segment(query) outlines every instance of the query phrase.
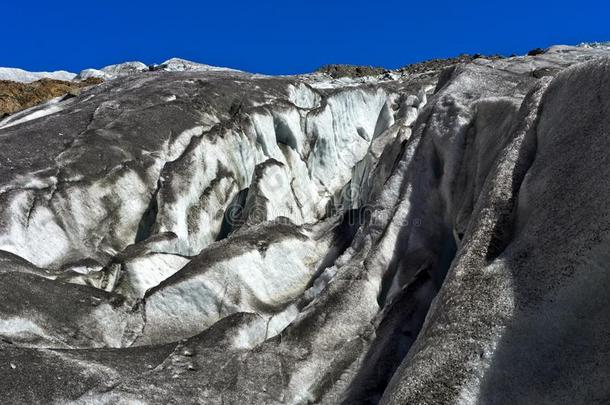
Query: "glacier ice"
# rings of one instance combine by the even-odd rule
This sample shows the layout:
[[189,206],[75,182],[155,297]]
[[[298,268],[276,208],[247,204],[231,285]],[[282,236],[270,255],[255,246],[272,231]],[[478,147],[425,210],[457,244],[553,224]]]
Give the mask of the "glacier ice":
[[410,404],[602,403],[608,395],[608,273],[606,268],[610,225],[607,213],[610,48],[604,44],[577,46],[554,46],[539,55],[485,59],[417,71],[399,70],[376,76],[334,78],[324,74],[270,77],[172,59],[151,67],[134,62],[81,73],[80,78],[101,76],[108,81],[67,100],[55,100],[0,121],[0,360],[1,396],[15,403]]

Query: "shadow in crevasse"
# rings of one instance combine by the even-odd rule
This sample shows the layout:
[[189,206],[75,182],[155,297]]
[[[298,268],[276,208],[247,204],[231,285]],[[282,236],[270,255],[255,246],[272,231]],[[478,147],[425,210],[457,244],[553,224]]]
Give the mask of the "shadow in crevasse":
[[243,225],[244,220],[242,217],[249,189],[248,187],[239,191],[228,205],[223,215],[223,220],[221,223],[220,229],[216,238],[216,241],[220,241],[227,238],[235,229]]
[[[347,249],[352,243],[356,234],[360,227],[366,220],[368,213],[367,206],[348,210],[341,215],[341,220],[332,231],[332,239],[331,246],[325,256],[321,261],[306,287],[307,289],[311,288],[319,277],[323,274],[325,270],[334,265],[336,261]],[[304,306],[305,302],[299,305]]]
[[415,280],[403,290],[386,310],[384,318],[376,330],[376,336],[362,363],[362,367],[350,386],[343,404],[377,404],[381,397],[389,381],[414,342],[423,324],[431,302],[438,290],[428,271],[424,270],[417,274]]
[[446,223],[446,208],[442,200],[439,190],[443,174],[443,162],[436,149],[433,140],[423,134],[412,160],[402,169],[407,174],[401,186],[403,192],[410,188],[414,191],[407,197],[409,201],[409,213],[400,227],[394,247],[392,257],[383,278],[378,301],[383,310],[382,319],[376,330],[375,337],[343,399],[343,404],[378,404],[390,380],[415,341],[422,327],[431,304],[443,282],[457,249],[451,226]]
[[135,243],[137,243],[145,240],[151,236],[157,218],[158,210],[158,206],[157,197],[161,186],[161,182],[159,181],[156,188],[153,193],[149,202],[149,204],[141,218],[138,227],[135,239]]

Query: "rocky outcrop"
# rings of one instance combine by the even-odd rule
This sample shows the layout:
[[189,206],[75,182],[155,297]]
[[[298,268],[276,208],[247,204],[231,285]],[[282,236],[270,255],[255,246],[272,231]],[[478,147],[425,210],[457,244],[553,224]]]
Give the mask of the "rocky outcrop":
[[65,81],[50,79],[42,79],[29,83],[22,83],[11,81],[0,81],[0,118],[14,113],[40,104],[57,97],[70,97],[79,94],[82,88],[98,84],[103,81],[99,79],[89,79],[78,82]]
[[323,73],[328,75],[334,78],[349,77],[363,77],[379,75],[383,74],[388,72],[388,69],[383,68],[379,67],[365,66],[352,65],[330,64],[332,65],[325,65],[316,70],[316,72]]
[[335,78],[322,74],[288,77],[267,77],[216,69],[161,69],[120,76],[67,100],[28,110],[0,122],[0,286],[0,343],[2,396],[18,403],[399,404],[603,403],[608,396],[608,277],[604,262],[608,232],[605,193],[609,124],[610,47],[598,46],[553,47],[538,55],[500,59],[478,58],[373,76]]

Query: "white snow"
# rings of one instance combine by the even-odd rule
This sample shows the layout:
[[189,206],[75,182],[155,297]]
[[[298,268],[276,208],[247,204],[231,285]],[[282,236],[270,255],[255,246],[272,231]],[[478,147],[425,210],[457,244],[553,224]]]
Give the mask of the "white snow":
[[86,69],[80,72],[75,78],[77,80],[83,80],[89,78],[100,78],[104,80],[109,80],[124,76],[142,72],[149,70],[149,66],[141,62],[134,61],[132,62],[128,62],[106,66],[100,69]]
[[148,71],[152,68],[157,71],[178,72],[190,71],[197,72],[224,72],[228,73],[241,71],[229,68],[213,66],[190,61],[178,58],[172,58],[162,63],[151,67],[141,62],[136,61],[117,64],[107,66],[100,69],[94,69],[92,68],[83,70],[77,75],[72,76],[77,80],[83,80],[89,78],[100,78],[104,80],[111,80],[120,77]]
[[83,70],[74,78],[77,80],[83,80],[91,78],[98,78],[106,80],[108,80],[111,76],[102,71],[97,69],[90,68],[88,69]]
[[43,72],[31,72],[16,68],[0,67],[0,80],[6,80],[25,83],[30,83],[44,78],[68,81],[72,80],[77,74],[65,71]]
[[227,72],[239,72],[239,70],[229,68],[213,66],[190,61],[184,59],[178,58],[172,58],[154,67],[157,69],[170,72],[189,71],[208,72],[206,71]]

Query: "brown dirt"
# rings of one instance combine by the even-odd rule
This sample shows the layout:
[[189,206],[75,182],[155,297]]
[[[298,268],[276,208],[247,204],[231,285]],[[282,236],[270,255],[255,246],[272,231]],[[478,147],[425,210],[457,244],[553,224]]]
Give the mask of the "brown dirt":
[[10,81],[0,80],[0,118],[14,113],[24,109],[29,108],[53,98],[67,94],[78,95],[83,87],[87,87],[101,83],[103,80],[96,78],[91,78],[80,82],[76,82],[47,79],[43,79],[30,83],[22,83]]

